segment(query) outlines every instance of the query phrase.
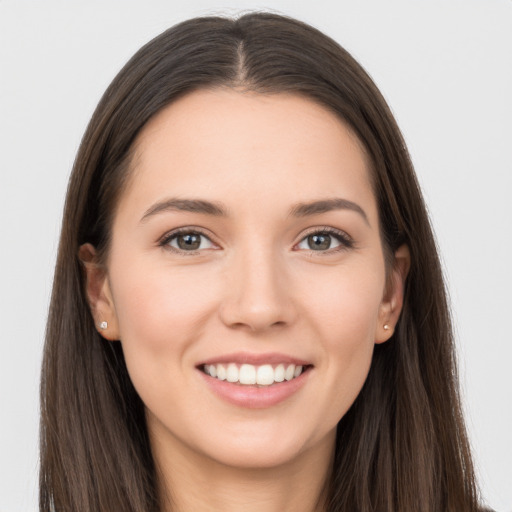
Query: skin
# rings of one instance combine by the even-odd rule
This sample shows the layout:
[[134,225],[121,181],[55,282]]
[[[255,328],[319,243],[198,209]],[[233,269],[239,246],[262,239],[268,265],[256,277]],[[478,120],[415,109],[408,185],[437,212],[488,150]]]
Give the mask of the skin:
[[[311,101],[295,95],[263,95],[224,89],[193,92],[164,109],[145,126],[137,141],[132,175],[115,213],[110,251],[105,265],[98,265],[92,245],[80,247],[88,278],[87,291],[96,323],[106,320],[109,328],[100,332],[108,339],[121,340],[130,376],[147,409],[147,422],[163,498],[173,501],[177,510],[268,511],[317,511],[324,510],[325,484],[331,469],[336,425],[357,397],[369,371],[374,345],[390,339],[402,305],[403,287],[410,260],[406,246],[397,250],[393,267],[386,270],[377,207],[370,181],[368,160],[359,141],[335,115]],[[241,351],[253,354],[276,352],[307,360],[311,364],[305,384],[291,397],[274,406],[254,409],[232,405],[212,392],[196,365],[210,358]],[[169,198],[199,199],[223,204],[227,216],[168,209],[143,217],[156,203]],[[289,215],[294,204],[341,197],[359,206],[363,213],[346,208],[302,216]],[[205,234],[198,251],[177,250],[177,238],[162,242],[166,235],[183,226]],[[307,237],[313,232],[323,233],[327,227],[343,234],[341,241],[332,235],[328,249],[313,250]]]

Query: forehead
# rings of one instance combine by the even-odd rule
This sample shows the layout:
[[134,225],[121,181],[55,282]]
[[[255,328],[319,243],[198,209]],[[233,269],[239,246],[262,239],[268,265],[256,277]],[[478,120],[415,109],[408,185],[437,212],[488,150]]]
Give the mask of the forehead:
[[297,202],[333,196],[342,196],[348,199],[355,196],[371,210],[375,208],[369,170],[369,160],[361,143],[349,128],[334,114],[318,104],[301,96],[292,94],[263,94],[225,89],[195,91],[181,98],[159,112],[144,128],[136,141],[132,169],[133,175],[120,203],[144,203],[168,195],[189,197],[193,195],[224,202],[241,198],[245,207],[261,207],[266,199],[283,203]]

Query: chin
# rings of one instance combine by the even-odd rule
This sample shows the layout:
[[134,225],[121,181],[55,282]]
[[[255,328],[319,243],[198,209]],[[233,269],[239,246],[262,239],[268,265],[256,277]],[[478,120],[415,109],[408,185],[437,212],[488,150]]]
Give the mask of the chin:
[[270,448],[264,449],[247,449],[234,451],[228,453],[216,454],[212,454],[211,457],[215,462],[224,466],[246,470],[274,469],[286,466],[301,458],[301,451],[293,451],[275,450]]
[[335,428],[325,434],[300,432],[295,429],[292,436],[286,434],[287,428],[281,428],[272,433],[266,431],[266,435],[231,435],[224,439],[214,438],[205,448],[204,453],[212,460],[225,466],[234,467],[242,469],[267,469],[283,467],[298,462],[304,457],[310,457],[312,453],[326,451],[333,454],[334,450],[336,432]]

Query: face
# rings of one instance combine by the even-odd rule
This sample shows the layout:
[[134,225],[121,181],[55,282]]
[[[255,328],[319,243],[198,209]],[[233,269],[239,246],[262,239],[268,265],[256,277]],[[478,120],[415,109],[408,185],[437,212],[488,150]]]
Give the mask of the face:
[[104,274],[89,269],[88,289],[96,321],[108,320],[109,327],[101,334],[122,344],[130,377],[145,405],[150,436],[155,444],[233,466],[266,467],[285,464],[314,449],[332,453],[336,425],[357,397],[366,378],[375,344],[389,339],[401,305],[401,280],[398,272],[391,269],[392,278],[387,280],[376,201],[371,187],[368,160],[358,140],[336,116],[311,101],[295,95],[263,95],[224,90],[194,92],[169,106],[150,121],[138,138],[130,183],[119,202],[113,223],[111,248]]

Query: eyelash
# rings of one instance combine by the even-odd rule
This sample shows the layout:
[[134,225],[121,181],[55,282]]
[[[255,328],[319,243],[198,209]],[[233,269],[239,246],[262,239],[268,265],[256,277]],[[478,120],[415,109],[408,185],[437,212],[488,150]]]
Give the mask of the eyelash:
[[303,236],[299,242],[300,243],[308,237],[312,235],[328,235],[336,239],[341,244],[337,247],[332,249],[328,249],[324,251],[310,249],[308,252],[314,256],[321,256],[328,255],[355,248],[355,242],[346,232],[327,226],[319,228],[313,228]]
[[[311,249],[308,251],[311,255],[318,256],[335,253],[356,247],[354,241],[347,233],[328,226],[319,228],[314,228],[304,234],[300,240],[294,247],[301,243],[308,237],[312,235],[329,235],[336,239],[341,244],[337,247],[332,249],[328,249],[324,251]],[[171,241],[180,235],[185,234],[201,235],[208,239],[213,245],[214,243],[209,236],[199,228],[191,227],[183,227],[175,230],[163,236],[158,243],[159,246],[181,255],[197,255],[201,250],[193,250],[187,251],[178,249],[169,245]]]
[[169,245],[171,241],[180,235],[185,234],[201,235],[209,240],[213,244],[215,243],[211,240],[210,236],[200,229],[192,226],[187,227],[179,228],[163,236],[158,243],[159,246],[181,255],[187,256],[192,255],[196,255],[201,251],[197,250],[193,250],[187,251],[178,249],[173,247]]

